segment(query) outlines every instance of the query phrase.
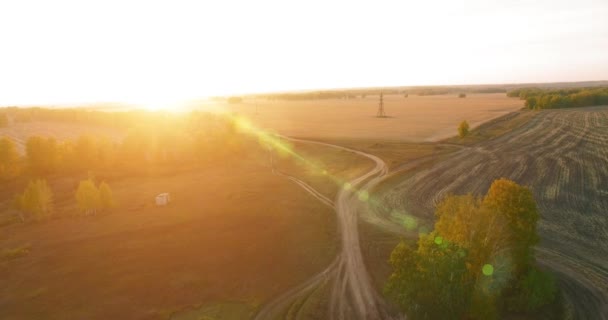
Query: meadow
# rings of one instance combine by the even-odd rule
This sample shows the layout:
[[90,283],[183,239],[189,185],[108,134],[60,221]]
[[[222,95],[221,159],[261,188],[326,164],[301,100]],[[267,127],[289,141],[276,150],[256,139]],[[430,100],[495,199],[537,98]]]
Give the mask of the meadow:
[[[4,283],[0,290],[2,318],[21,319],[41,318],[50,319],[83,318],[91,319],[130,318],[165,319],[227,301],[235,303],[246,315],[251,313],[273,296],[300,282],[329,263],[336,253],[336,222],[332,210],[310,196],[291,181],[273,173],[265,151],[195,171],[122,179],[111,183],[119,205],[113,212],[95,217],[62,218],[33,224],[16,224],[3,228],[0,243],[2,249],[27,246],[28,253],[24,256],[0,262]],[[350,178],[345,169],[353,170],[352,162],[343,161],[349,156],[327,150],[317,150],[329,158],[341,157],[341,165],[324,165],[323,159],[317,160],[333,177]],[[174,200],[170,206],[161,208],[154,205],[153,198],[160,192],[170,192]],[[55,210],[72,212],[78,210],[68,203]],[[300,169],[301,174],[318,180],[319,176]],[[331,191],[333,183],[326,182],[325,190]]]
[[[3,275],[3,285],[0,289],[0,317],[15,319],[45,318],[50,319],[80,318],[95,319],[119,318],[186,319],[207,316],[239,319],[249,317],[273,297],[303,281],[330,263],[338,250],[336,219],[333,210],[303,190],[289,177],[293,176],[312,185],[328,197],[333,197],[340,186],[337,181],[353,179],[371,164],[347,152],[326,147],[284,142],[290,152],[269,152],[251,139],[244,154],[235,157],[229,155],[203,165],[174,167],[162,164],[133,175],[117,167],[117,175],[106,169],[97,170],[97,177],[108,181],[112,187],[117,207],[108,212],[94,216],[82,216],[74,198],[75,189],[83,174],[54,174],[47,177],[54,194],[55,210],[51,219],[5,225],[0,236],[0,271]],[[79,132],[89,133],[92,128],[61,123],[44,122],[30,127],[55,132],[69,127],[64,137],[77,137]],[[10,188],[5,184],[1,203],[3,219],[12,216]],[[153,197],[162,192],[170,192],[173,202],[167,207],[156,207]],[[107,129],[92,127],[103,132]]]

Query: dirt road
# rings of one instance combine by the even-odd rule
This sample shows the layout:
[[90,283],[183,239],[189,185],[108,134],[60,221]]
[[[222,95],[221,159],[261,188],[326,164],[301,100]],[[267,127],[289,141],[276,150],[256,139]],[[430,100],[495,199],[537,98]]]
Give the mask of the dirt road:
[[[357,221],[358,217],[357,210],[366,201],[365,192],[381,180],[388,170],[383,160],[373,155],[340,146],[314,141],[283,137],[292,141],[322,145],[351,152],[370,159],[375,163],[375,167],[361,176],[349,182],[349,187],[341,188],[336,198],[335,205],[341,238],[341,250],[336,259],[330,266],[304,283],[281,295],[263,307],[254,319],[272,319],[282,317],[288,308],[300,297],[306,295],[322,284],[331,283],[331,295],[330,308],[328,317],[332,319],[391,319],[391,315],[387,311],[384,301],[374,288],[364,263],[360,247]],[[327,204],[329,200],[302,181],[294,177],[279,173],[298,184],[318,199]],[[295,312],[297,319],[300,313]]]

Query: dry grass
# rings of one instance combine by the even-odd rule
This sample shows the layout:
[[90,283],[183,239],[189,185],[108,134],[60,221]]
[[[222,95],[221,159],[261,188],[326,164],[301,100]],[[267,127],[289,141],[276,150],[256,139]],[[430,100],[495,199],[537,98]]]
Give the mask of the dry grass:
[[276,161],[276,168],[281,172],[287,173],[305,182],[325,196],[333,200],[344,183],[361,175],[370,170],[373,166],[373,162],[366,158],[354,155],[350,152],[329,147],[306,143],[293,143],[291,146],[301,159],[297,160],[293,158],[275,157]]
[[[121,207],[113,213],[96,217],[59,219],[36,224],[7,226],[2,231],[5,236],[0,241],[0,249],[16,247],[26,242],[31,245],[29,254],[6,262],[2,269],[2,277],[0,318],[21,319],[43,318],[48,319],[97,319],[130,318],[163,319],[180,310],[201,306],[203,315],[217,309],[208,307],[223,301],[241,302],[250,307],[257,306],[326,267],[335,256],[337,228],[333,212],[289,180],[271,173],[265,154],[252,154],[248,158],[230,161],[195,172],[140,178],[123,179],[112,183],[115,195]],[[158,208],[153,205],[153,196],[164,191],[171,193],[174,201],[168,208]],[[350,153],[329,156],[344,165],[350,163]],[[330,171],[337,175],[346,174],[339,166]]]
[[[473,128],[483,122],[522,108],[524,103],[520,100],[509,98],[502,94],[472,94],[463,99],[455,95],[417,96],[411,95],[407,98],[394,95],[384,97],[384,105],[389,118],[375,118],[378,105],[378,96],[370,96],[365,99],[297,101],[247,101],[241,104],[225,105],[226,109],[245,115],[263,127],[275,130],[285,135],[311,138],[338,139],[374,139],[408,141],[412,142],[435,141],[455,135],[457,126],[465,118]],[[256,103],[258,111],[256,116]]]

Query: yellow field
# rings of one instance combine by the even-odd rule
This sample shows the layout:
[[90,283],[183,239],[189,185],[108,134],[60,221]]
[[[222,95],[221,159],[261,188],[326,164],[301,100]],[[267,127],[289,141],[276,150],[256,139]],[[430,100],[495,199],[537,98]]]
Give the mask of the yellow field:
[[248,117],[262,127],[275,130],[284,135],[311,138],[330,138],[379,139],[409,141],[435,141],[455,135],[457,126],[462,120],[467,120],[472,127],[523,107],[522,100],[507,97],[503,92],[496,94],[471,94],[464,98],[459,98],[454,94],[430,96],[422,96],[410,95],[407,99],[400,95],[384,96],[384,107],[389,118],[375,118],[378,105],[378,96],[369,96],[365,98],[297,101],[271,101],[261,100],[257,101],[247,100],[241,104],[225,105],[226,109]]

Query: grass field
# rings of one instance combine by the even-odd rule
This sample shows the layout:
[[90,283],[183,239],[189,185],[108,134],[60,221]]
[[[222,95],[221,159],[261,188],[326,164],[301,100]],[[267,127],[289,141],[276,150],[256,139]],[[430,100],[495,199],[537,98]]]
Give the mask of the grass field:
[[522,108],[523,101],[502,94],[472,94],[460,99],[455,95],[420,96],[410,95],[407,99],[399,95],[384,95],[384,105],[388,118],[375,118],[378,105],[378,96],[369,96],[363,99],[335,99],[307,101],[246,101],[243,103],[223,106],[228,110],[247,116],[263,127],[275,130],[285,135],[308,138],[339,139],[365,139],[419,142],[424,141],[435,141],[455,135],[458,124],[465,119],[473,127],[491,119]]
[[276,162],[276,169],[302,180],[327,197],[333,200],[336,196],[338,190],[343,187],[344,183],[366,172],[371,168],[373,163],[365,158],[356,156],[349,152],[328,147],[313,144],[296,142],[291,144],[291,146],[301,159],[296,159],[292,157],[285,157],[275,156]]
[[[24,255],[0,261],[3,284],[0,289],[0,317],[11,319],[85,319],[132,318],[136,319],[199,318],[203,315],[240,318],[252,312],[270,298],[299,283],[328,265],[335,255],[337,227],[334,212],[284,177],[272,174],[266,153],[255,153],[243,159],[230,161],[194,172],[122,179],[111,183],[120,207],[110,214],[84,218],[64,218],[36,224],[14,225],[3,228],[0,243],[1,251],[24,247],[28,250]],[[315,160],[333,176],[343,179],[358,172],[357,165],[368,166],[351,155],[323,150],[313,150],[325,156]],[[337,185],[294,164],[294,173],[331,193]],[[154,207],[153,196],[164,191],[171,193],[174,201],[168,208]],[[302,154],[312,160],[313,151],[298,147]],[[282,159],[280,165],[288,169],[290,159]],[[65,204],[60,210],[74,210],[73,205]]]

